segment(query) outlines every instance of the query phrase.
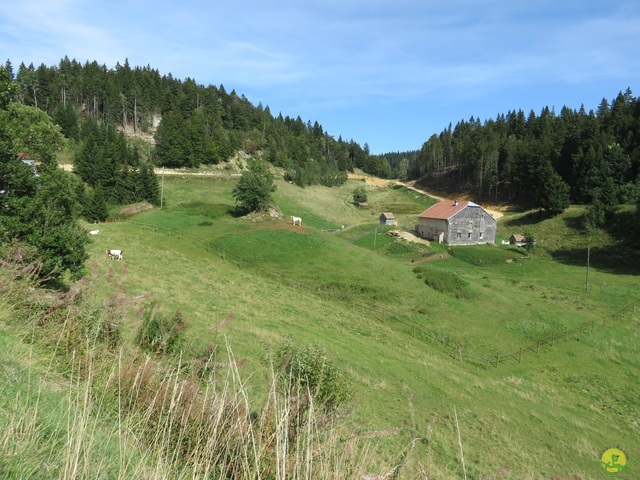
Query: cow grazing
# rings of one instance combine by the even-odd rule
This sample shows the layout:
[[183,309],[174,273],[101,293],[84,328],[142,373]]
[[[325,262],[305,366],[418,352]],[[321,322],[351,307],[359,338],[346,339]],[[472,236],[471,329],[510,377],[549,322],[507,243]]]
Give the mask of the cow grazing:
[[105,251],[109,259],[114,260],[112,259],[121,260],[123,259],[123,250],[119,249],[118,250],[114,249],[109,249]]
[[93,230],[89,231],[89,234],[92,235],[96,235],[100,233],[100,231],[98,230]]

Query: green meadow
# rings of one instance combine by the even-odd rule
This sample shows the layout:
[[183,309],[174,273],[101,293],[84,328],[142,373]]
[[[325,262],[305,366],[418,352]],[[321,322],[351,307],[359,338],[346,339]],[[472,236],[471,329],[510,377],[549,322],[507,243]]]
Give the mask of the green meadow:
[[[163,181],[163,206],[119,221],[99,225],[100,234],[92,238],[88,267],[106,296],[113,286],[106,278],[117,277],[128,296],[149,295],[166,314],[181,311],[188,325],[182,358],[197,358],[209,345],[230,345],[243,378],[257,399],[269,394],[264,356],[289,338],[301,345],[317,344],[326,350],[331,361],[345,371],[353,392],[342,421],[350,423],[353,435],[371,439],[375,453],[371,472],[394,472],[395,478],[451,479],[456,478],[499,479],[603,478],[605,471],[598,462],[605,450],[616,446],[639,463],[620,474],[620,478],[640,478],[640,350],[640,266],[637,258],[618,251],[613,238],[603,232],[587,238],[577,229],[582,209],[574,206],[558,218],[542,219],[533,212],[508,212],[498,221],[497,245],[451,248],[407,242],[392,235],[377,220],[382,211],[394,212],[402,230],[412,230],[418,215],[435,201],[401,186],[367,187],[369,209],[355,208],[350,193],[363,182],[352,179],[339,188],[299,187],[278,179],[274,203],[283,215],[281,219],[236,216],[232,194],[235,178],[167,175]],[[532,254],[501,242],[513,233],[532,232],[538,241]],[[125,340],[132,340],[140,321],[134,313],[123,323]],[[109,261],[103,252],[111,247],[124,249],[124,262]],[[288,220],[290,215],[301,216],[304,225],[293,227]],[[13,361],[5,352],[0,360],[14,372]],[[551,334],[555,342],[532,349]]]

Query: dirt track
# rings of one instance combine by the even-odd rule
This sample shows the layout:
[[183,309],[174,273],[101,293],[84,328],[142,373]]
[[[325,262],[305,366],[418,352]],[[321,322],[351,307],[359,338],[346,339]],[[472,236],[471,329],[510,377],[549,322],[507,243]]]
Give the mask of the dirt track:
[[[390,184],[399,184],[405,186],[405,187],[421,194],[426,195],[438,201],[457,198],[460,199],[473,201],[473,198],[462,198],[467,196],[465,195],[449,194],[449,197],[444,197],[420,188],[415,187],[415,183],[413,182],[408,183],[391,180],[382,179],[380,178],[350,173],[347,178],[359,179],[363,179],[366,184],[382,188],[382,187],[386,187]],[[483,208],[488,212],[496,219],[500,218],[504,215],[495,208],[489,207],[484,204]]]
[[[464,197],[451,194],[446,198],[425,190],[417,188],[411,183],[400,182],[393,180],[389,180],[371,176],[349,173],[347,178],[356,179],[363,179],[365,184],[382,188],[389,186],[389,184],[393,184],[397,183],[402,185],[421,194],[429,196],[434,199],[440,201],[451,199]],[[156,168],[154,172],[158,175],[181,175],[204,176],[227,176],[230,174],[213,171],[197,173],[171,169]],[[494,207],[483,205],[483,206],[496,220],[504,215]],[[60,164],[59,167],[66,171],[73,171],[73,165],[69,164]],[[231,174],[231,176],[240,176],[240,174]]]

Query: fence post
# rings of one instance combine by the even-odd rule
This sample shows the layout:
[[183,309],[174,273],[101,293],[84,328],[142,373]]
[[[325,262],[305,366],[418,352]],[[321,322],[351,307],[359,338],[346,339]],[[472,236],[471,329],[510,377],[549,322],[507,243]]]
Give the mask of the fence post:
[[553,332],[551,338],[552,342],[551,340],[551,345],[554,346],[555,339],[555,335]]
[[500,356],[499,358],[499,352],[497,352],[496,357],[496,363],[495,368],[498,368],[499,360]]
[[538,356],[540,352],[540,348],[541,342],[542,341],[538,340],[537,348],[537,352]]
[[520,363],[521,362],[522,352],[522,347],[520,347],[519,352],[518,362]]
[[591,333],[593,333],[595,321],[593,320],[592,319],[591,326]]
[[603,326],[605,326],[606,322],[606,317],[603,317]]
[[568,331],[568,327],[565,326],[565,341],[567,341]]

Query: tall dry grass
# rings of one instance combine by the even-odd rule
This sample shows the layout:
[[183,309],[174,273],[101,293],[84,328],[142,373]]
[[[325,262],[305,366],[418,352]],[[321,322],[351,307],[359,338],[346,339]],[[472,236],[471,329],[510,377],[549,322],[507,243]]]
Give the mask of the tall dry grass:
[[[214,351],[206,361],[207,368],[193,368],[191,359],[147,356],[132,345],[125,345],[119,332],[129,309],[139,307],[144,297],[128,298],[119,278],[99,278],[94,274],[72,285],[64,294],[40,289],[37,261],[27,264],[21,261],[18,248],[4,255],[0,277],[0,302],[14,310],[12,327],[31,343],[33,351],[44,351],[47,365],[40,370],[30,367],[24,390],[18,391],[9,408],[1,408],[5,427],[0,435],[0,475],[4,478],[37,478],[254,479],[329,479],[378,478],[370,469],[374,464],[374,446],[369,439],[354,435],[345,417],[317,408],[312,393],[284,387],[272,368],[268,396],[263,402],[253,398],[228,345],[223,355]],[[103,281],[113,281],[113,293],[105,299],[95,295],[96,285]],[[24,359],[31,366],[36,359]]]

